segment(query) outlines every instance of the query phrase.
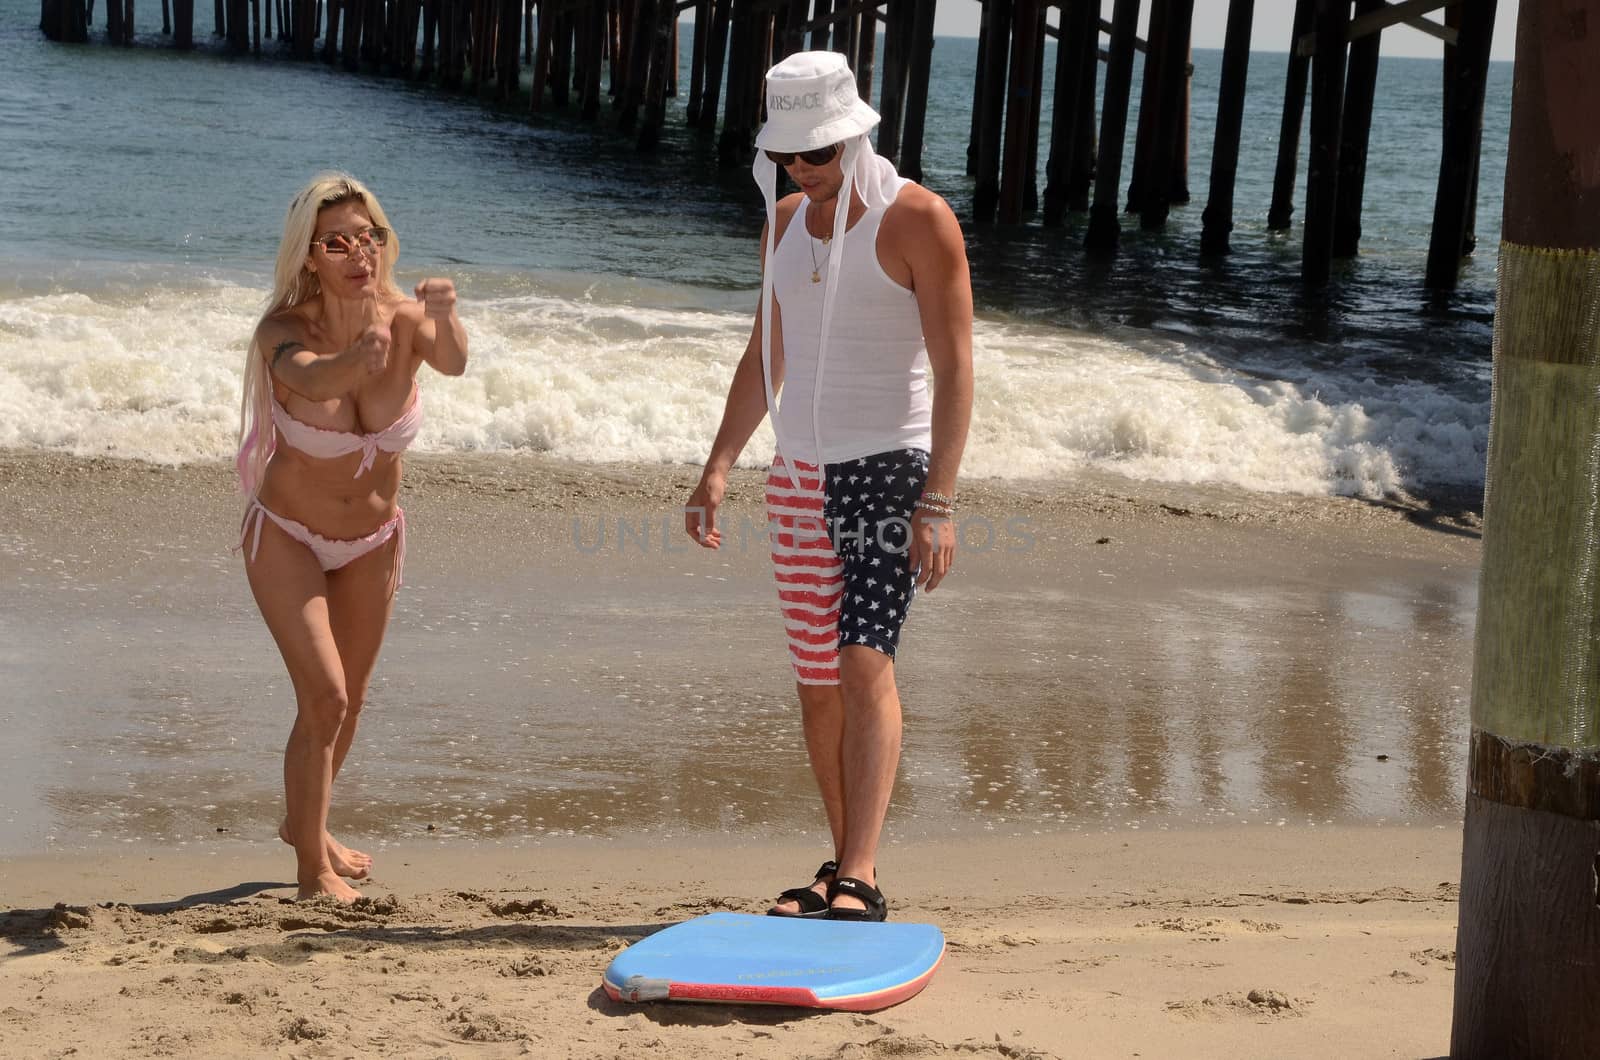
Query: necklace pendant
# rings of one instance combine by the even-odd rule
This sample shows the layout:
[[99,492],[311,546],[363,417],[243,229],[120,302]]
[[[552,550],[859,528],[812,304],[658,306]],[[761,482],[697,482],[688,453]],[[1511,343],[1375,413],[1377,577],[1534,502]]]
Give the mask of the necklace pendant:
[[821,280],[819,270],[814,270],[810,281],[814,284],[820,284]]

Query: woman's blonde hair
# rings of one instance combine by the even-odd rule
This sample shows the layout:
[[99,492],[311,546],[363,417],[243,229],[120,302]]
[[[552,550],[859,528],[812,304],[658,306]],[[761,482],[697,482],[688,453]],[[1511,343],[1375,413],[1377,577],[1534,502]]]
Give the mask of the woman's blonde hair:
[[285,310],[317,298],[321,291],[319,276],[306,265],[320,210],[349,201],[360,201],[375,226],[392,229],[387,243],[379,249],[376,279],[380,295],[397,297],[400,293],[392,275],[399,252],[399,241],[375,195],[357,179],[342,172],[321,173],[295,196],[288,208],[275,266],[273,291],[250,342],[245,363],[237,464],[241,490],[249,497],[255,496],[275,446],[271,412],[272,388],[268,361],[256,338],[262,322]]

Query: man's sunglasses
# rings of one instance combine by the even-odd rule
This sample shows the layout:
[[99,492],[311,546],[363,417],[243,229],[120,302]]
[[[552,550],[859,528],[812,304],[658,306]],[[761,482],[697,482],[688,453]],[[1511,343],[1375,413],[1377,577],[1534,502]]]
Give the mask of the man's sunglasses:
[[384,227],[372,227],[350,235],[338,232],[329,232],[311,242],[312,247],[321,247],[325,255],[332,257],[343,257],[355,252],[366,254],[376,254],[377,249],[386,245],[390,237],[390,230]]
[[777,165],[785,167],[793,165],[797,158],[811,166],[822,166],[831,161],[839,151],[839,145],[835,144],[824,147],[795,153],[779,152],[771,150],[765,150],[766,156]]

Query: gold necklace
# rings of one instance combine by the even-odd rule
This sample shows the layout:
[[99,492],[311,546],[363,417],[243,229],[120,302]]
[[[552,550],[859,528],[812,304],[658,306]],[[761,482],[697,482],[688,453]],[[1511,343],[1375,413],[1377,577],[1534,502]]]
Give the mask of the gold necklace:
[[827,247],[831,242],[832,234],[821,237],[810,236],[809,221],[808,217],[803,219],[808,235],[808,245],[813,263],[812,284],[821,284],[820,265],[816,256],[816,243],[819,239],[823,246]]

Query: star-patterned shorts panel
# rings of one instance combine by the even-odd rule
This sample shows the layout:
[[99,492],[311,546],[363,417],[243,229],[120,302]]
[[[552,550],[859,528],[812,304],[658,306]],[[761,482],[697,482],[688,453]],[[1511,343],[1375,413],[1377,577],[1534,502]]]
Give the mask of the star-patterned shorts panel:
[[907,567],[910,519],[927,478],[928,454],[919,449],[889,451],[824,467],[793,461],[794,482],[782,461],[775,458],[766,487],[775,574],[790,653],[797,680],[803,684],[838,684],[838,649],[859,644],[894,658],[905,617],[915,594],[915,575]]
[[843,586],[840,604],[838,645],[864,645],[894,658],[905,618],[916,591],[915,574],[908,566],[911,515],[927,479],[929,454],[919,449],[901,449],[825,466],[825,517],[834,549],[843,566]]

